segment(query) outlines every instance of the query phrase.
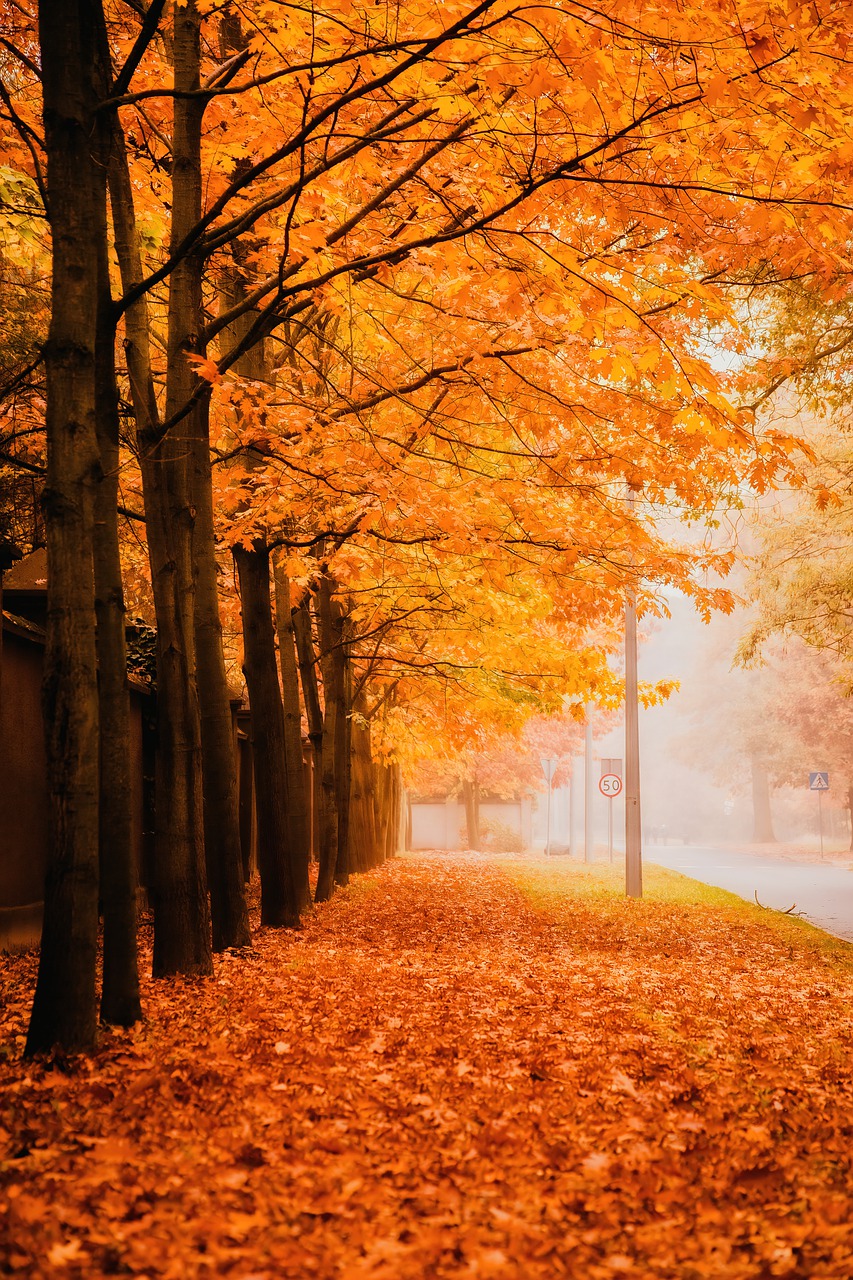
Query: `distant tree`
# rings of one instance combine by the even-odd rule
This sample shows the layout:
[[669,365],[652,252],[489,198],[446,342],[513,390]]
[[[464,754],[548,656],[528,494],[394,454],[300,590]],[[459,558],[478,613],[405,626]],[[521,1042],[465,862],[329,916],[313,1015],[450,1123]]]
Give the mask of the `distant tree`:
[[754,613],[739,647],[740,657],[747,662],[780,638],[798,637],[808,645],[834,656],[842,670],[848,665],[853,681],[853,443],[844,429],[845,413],[839,407],[829,419],[806,418],[804,426],[807,442],[814,455],[804,469],[804,486],[772,506],[764,503],[753,524],[753,535],[756,547],[747,588]]
[[822,653],[797,638],[766,641],[759,659],[752,648],[752,631],[748,631],[750,660],[738,649],[738,637],[748,626],[743,613],[736,613],[701,657],[700,672],[682,688],[682,701],[693,727],[678,740],[679,755],[733,791],[752,794],[754,841],[775,842],[772,803],[773,792],[783,786],[804,787],[810,770],[831,769],[833,776],[833,794],[849,804],[853,754],[853,699],[844,665],[830,653]]

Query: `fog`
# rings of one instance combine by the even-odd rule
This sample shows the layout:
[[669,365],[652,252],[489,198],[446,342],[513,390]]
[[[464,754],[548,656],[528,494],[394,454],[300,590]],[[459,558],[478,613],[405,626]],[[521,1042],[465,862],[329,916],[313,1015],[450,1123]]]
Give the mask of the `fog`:
[[[760,701],[752,698],[766,677],[762,669],[733,668],[735,649],[748,620],[744,614],[716,615],[706,625],[686,598],[679,594],[668,597],[672,617],[649,622],[639,649],[639,675],[642,683],[674,678],[681,684],[665,703],[640,710],[641,800],[645,843],[749,845],[755,836],[750,755],[742,747],[745,732],[761,748],[763,736],[775,734],[774,755],[785,759],[790,783],[771,789],[771,806],[774,834],[779,842],[818,848],[818,799],[808,788],[808,772],[828,769],[828,762],[792,733],[789,741],[779,741],[779,726],[763,722]],[[621,724],[595,739],[593,773],[595,784],[594,840],[599,849],[607,837],[607,800],[597,792],[601,757],[624,757],[624,728]],[[830,773],[830,790],[822,799],[824,837],[827,853],[847,846],[846,788],[837,774]],[[575,761],[574,830],[576,847],[583,846],[583,758]],[[624,848],[624,800],[612,802],[616,850]],[[568,805],[554,809],[560,820]]]

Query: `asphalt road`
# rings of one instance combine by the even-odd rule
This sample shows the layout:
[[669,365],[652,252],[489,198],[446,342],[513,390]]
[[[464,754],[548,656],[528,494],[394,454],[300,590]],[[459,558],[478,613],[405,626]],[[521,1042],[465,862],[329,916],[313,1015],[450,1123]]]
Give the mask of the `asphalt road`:
[[847,866],[805,863],[761,857],[735,851],[696,846],[656,845],[645,846],[643,858],[704,882],[733,892],[751,902],[756,892],[762,905],[785,911],[796,902],[797,910],[811,923],[839,937],[853,942],[853,871]]

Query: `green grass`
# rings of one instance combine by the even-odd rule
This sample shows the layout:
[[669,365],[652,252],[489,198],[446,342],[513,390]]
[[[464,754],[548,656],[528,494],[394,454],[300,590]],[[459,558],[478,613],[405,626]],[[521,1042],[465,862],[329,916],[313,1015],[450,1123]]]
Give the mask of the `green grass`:
[[841,971],[853,972],[853,944],[838,939],[800,918],[757,906],[728,891],[708,885],[652,863],[645,863],[643,870],[643,899],[639,903],[626,898],[623,867],[603,863],[586,864],[546,858],[540,855],[495,855],[491,858],[534,906],[548,913],[573,900],[595,908],[605,919],[622,920],[627,911],[650,912],[661,906],[686,920],[694,913],[720,915],[734,928],[747,924],[764,926],[782,944],[813,960],[829,963]]

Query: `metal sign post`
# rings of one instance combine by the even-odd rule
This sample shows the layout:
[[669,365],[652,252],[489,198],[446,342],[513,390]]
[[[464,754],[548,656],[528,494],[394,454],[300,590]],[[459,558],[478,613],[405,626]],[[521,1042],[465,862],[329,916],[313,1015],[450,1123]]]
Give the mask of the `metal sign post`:
[[602,759],[602,774],[598,784],[600,792],[608,799],[608,851],[609,861],[613,863],[613,800],[622,792],[623,786],[621,774],[622,759]]
[[821,860],[824,860],[824,847],[822,813],[822,796],[824,792],[829,790],[829,773],[825,771],[817,771],[809,773],[809,789],[818,792],[819,829],[820,853]]
[[541,758],[540,761],[547,784],[546,835],[545,855],[550,855],[551,811],[551,784],[557,761],[552,758]]

